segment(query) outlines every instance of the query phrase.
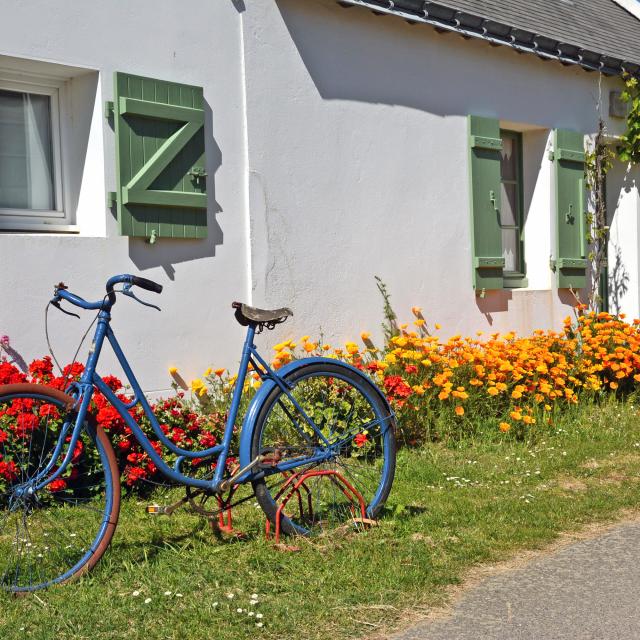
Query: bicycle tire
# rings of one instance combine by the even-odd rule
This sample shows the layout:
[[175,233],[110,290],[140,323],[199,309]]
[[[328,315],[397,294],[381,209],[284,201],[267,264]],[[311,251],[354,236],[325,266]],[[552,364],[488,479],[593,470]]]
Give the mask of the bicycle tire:
[[[30,592],[75,579],[92,569],[108,548],[116,528],[120,506],[120,476],[113,448],[102,428],[88,417],[73,455],[73,461],[59,479],[50,479],[67,450],[66,439],[61,451],[54,457],[61,425],[75,420],[74,401],[72,397],[58,390],[42,385],[26,384],[0,385],[0,463],[5,463],[0,474],[0,588],[13,592]],[[53,465],[43,478],[46,485],[32,492],[24,492],[38,472],[42,472],[53,460]]]
[[[363,496],[366,504],[366,519],[375,519],[387,500],[394,479],[396,458],[395,419],[379,392],[368,378],[341,363],[331,361],[323,363],[312,363],[294,370],[284,378],[292,394],[306,413],[314,413],[326,436],[346,441],[337,454],[325,462],[296,468],[296,472],[331,470],[339,474]],[[299,456],[302,439],[309,449],[327,448],[315,434],[300,432],[300,425],[292,427],[293,419],[288,415],[295,408],[288,396],[276,386],[266,398],[258,413],[251,441],[251,458],[254,459],[263,452],[277,449],[284,452],[285,459],[294,460],[296,449]],[[307,488],[313,495],[313,488],[324,491],[317,505],[309,502],[316,511],[312,514],[293,516],[290,508],[280,516],[280,530],[286,534],[311,535],[324,532],[356,520],[352,505],[356,502],[345,499],[337,481],[327,477],[315,476],[306,483],[304,501],[316,500],[316,496],[308,497]],[[271,523],[276,524],[279,503],[287,494],[287,490],[279,496],[287,477],[281,477],[274,489],[273,474],[252,481],[257,501]],[[357,411],[355,428],[349,426],[340,410],[348,410],[350,415]],[[319,399],[322,394],[329,403],[327,407],[319,407]]]

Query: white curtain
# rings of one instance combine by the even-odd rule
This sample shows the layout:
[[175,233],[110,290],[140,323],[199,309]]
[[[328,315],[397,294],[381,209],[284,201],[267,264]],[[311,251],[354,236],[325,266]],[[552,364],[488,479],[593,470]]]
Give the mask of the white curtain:
[[55,210],[55,196],[53,182],[53,173],[50,96],[34,94],[0,90],[0,209]]

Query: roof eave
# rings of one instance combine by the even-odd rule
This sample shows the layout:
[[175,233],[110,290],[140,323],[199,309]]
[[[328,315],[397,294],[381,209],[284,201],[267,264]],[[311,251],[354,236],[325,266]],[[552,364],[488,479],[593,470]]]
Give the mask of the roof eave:
[[621,75],[625,72],[635,76],[640,76],[640,65],[635,63],[583,48],[493,20],[466,12],[462,12],[437,2],[415,0],[337,0],[342,7],[361,6],[379,14],[393,15],[409,22],[427,24],[437,29],[456,33],[464,37],[481,39],[494,45],[508,46],[522,53],[529,53],[548,60],[556,60],[565,65],[577,65],[589,71],[597,71],[609,75]]

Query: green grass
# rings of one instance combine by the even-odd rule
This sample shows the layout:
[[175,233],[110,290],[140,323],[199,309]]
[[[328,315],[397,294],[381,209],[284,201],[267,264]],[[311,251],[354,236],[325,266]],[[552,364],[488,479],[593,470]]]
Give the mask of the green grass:
[[[640,423],[637,406],[613,402],[603,407],[577,410],[551,432],[538,434],[535,443],[472,441],[447,446],[440,444],[400,452],[396,480],[387,511],[377,528],[339,538],[294,542],[302,549],[297,552],[278,551],[263,536],[263,520],[252,502],[238,512],[235,523],[249,534],[246,540],[217,540],[206,522],[183,511],[165,519],[146,516],[143,502],[127,498],[113,546],[92,574],[78,582],[17,599],[0,594],[0,638],[24,638],[214,638],[225,640],[254,637],[277,638],[296,636],[308,639],[361,637],[382,628],[392,628],[402,614],[412,608],[443,604],[448,586],[459,583],[472,565],[502,559],[521,549],[541,548],[563,531],[575,529],[588,522],[613,519],[622,509],[635,508],[640,499]],[[258,594],[258,604],[250,604],[251,594]],[[246,612],[262,613],[261,620]]]

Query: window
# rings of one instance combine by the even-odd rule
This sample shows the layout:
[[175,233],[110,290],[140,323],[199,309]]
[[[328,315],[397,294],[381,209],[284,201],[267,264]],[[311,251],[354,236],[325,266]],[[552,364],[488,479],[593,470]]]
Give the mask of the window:
[[3,227],[14,228],[38,225],[65,224],[65,216],[63,203],[60,149],[59,89],[51,86],[41,86],[21,81],[4,81],[0,75],[0,223]]
[[514,131],[501,130],[500,134],[502,145],[500,168],[501,193],[500,223],[502,239],[502,254],[505,260],[503,274],[505,287],[513,287],[522,286],[525,273],[523,237],[523,216],[524,202],[523,189],[522,134]]

